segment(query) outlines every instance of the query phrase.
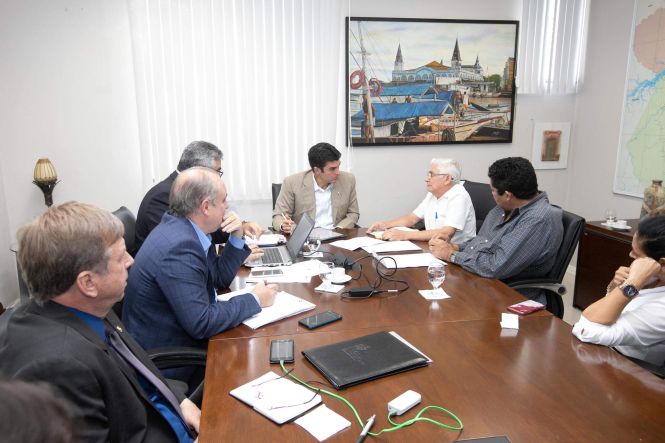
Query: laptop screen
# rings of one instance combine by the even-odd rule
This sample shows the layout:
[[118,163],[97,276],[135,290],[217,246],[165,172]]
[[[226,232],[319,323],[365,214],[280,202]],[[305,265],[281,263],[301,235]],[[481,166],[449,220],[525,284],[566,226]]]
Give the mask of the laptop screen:
[[289,240],[286,245],[288,251],[292,259],[295,260],[314,226],[314,222],[309,215],[305,213],[301,218]]

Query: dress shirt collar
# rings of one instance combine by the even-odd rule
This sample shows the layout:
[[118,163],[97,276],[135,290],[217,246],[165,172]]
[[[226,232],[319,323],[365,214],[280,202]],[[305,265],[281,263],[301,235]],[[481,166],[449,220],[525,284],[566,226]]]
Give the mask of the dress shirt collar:
[[203,249],[204,253],[207,254],[210,247],[212,245],[211,236],[204,233],[192,220],[188,219],[195,231]]
[[315,193],[316,192],[327,192],[332,191],[333,187],[334,187],[334,183],[330,183],[326,188],[321,188],[316,181],[314,174],[312,172],[312,176],[314,188]]
[[71,307],[64,307],[75,315],[98,334],[102,341],[106,342],[106,334],[103,319],[90,314]]

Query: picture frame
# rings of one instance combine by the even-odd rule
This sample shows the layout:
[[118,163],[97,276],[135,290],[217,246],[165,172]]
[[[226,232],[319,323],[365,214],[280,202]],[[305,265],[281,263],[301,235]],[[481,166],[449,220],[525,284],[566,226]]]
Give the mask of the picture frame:
[[569,122],[534,122],[533,140],[532,149],[532,163],[535,169],[566,169],[567,165],[571,123]]
[[354,146],[416,145],[484,143],[511,143],[513,137],[516,69],[519,21],[346,17],[346,55],[347,143]]

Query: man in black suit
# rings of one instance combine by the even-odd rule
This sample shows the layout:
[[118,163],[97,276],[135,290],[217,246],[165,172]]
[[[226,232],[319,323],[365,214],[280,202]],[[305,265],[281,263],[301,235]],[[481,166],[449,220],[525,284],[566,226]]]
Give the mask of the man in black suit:
[[51,208],[18,232],[18,258],[33,298],[30,302],[0,317],[0,371],[4,376],[30,381],[47,381],[73,406],[76,440],[125,442],[170,441],[191,442],[198,431],[200,410],[182,394],[171,391],[142,348],[129,336],[111,308],[123,296],[129,268],[134,261],[125,248],[122,223],[110,213],[90,205],[72,202]]
[[[136,227],[136,250],[138,250],[149,234],[160,222],[164,213],[169,210],[169,196],[172,185],[179,173],[192,167],[199,166],[216,170],[221,178],[223,174],[221,163],[223,155],[220,149],[211,143],[203,141],[193,141],[185,148],[181,156],[177,169],[170,174],[167,178],[160,182],[148,191],[141,202],[137,216]],[[263,229],[259,224],[249,221],[241,221],[236,213],[229,210],[220,230],[213,234],[213,243],[225,243],[229,233],[234,231],[242,224],[245,234],[256,237],[260,236]],[[256,258],[252,255],[251,259]]]

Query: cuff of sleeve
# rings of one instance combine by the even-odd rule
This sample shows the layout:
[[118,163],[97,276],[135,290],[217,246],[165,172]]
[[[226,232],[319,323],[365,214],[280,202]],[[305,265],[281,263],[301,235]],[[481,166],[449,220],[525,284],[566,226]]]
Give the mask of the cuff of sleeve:
[[249,293],[254,297],[254,298],[258,306],[260,307],[260,303],[259,298],[257,295],[252,292]]
[[234,247],[238,249],[243,249],[245,245],[245,241],[243,238],[239,238],[231,234],[230,234],[228,238],[228,243],[229,243]]

